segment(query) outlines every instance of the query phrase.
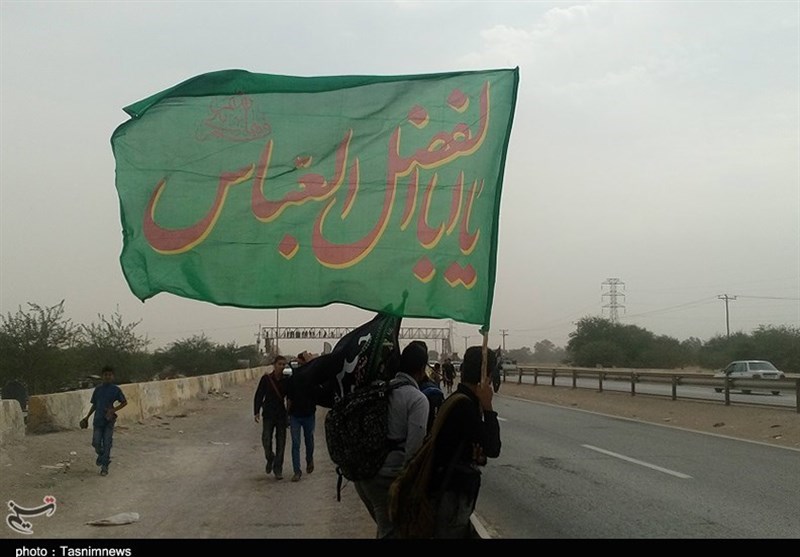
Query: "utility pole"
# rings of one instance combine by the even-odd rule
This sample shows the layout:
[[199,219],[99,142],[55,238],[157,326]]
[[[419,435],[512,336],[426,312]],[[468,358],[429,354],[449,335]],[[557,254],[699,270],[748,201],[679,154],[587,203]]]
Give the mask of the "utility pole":
[[275,351],[276,355],[280,354],[279,345],[280,332],[279,319],[279,308],[276,308],[276,330]]
[[508,330],[506,329],[500,329],[502,337],[502,350],[504,355],[506,351],[506,348],[505,339],[508,334]]
[[718,299],[724,300],[725,304],[726,326],[727,338],[731,337],[730,336],[729,313],[729,303],[728,305],[729,300],[736,300],[737,296],[729,296],[726,294],[718,295]]
[[613,323],[618,323],[618,308],[622,308],[624,310],[625,306],[616,302],[619,297],[623,298],[626,296],[617,291],[617,287],[621,285],[624,290],[624,283],[617,278],[609,278],[602,283],[602,287],[609,286],[609,293],[603,293],[601,298],[605,298],[607,295],[610,299],[610,303],[602,306],[604,308],[609,308],[610,321]]
[[[464,352],[465,354],[468,348],[467,344],[469,337],[470,336],[463,336],[465,345],[464,343],[465,349],[464,347]],[[462,354],[462,358],[463,360],[463,356]]]

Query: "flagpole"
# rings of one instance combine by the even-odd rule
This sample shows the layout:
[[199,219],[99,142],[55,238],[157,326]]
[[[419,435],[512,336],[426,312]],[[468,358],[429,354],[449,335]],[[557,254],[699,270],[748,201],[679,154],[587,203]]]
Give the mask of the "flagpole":
[[486,374],[488,365],[488,330],[480,329],[483,336],[482,347],[481,379],[480,384],[481,386],[485,386],[487,382]]

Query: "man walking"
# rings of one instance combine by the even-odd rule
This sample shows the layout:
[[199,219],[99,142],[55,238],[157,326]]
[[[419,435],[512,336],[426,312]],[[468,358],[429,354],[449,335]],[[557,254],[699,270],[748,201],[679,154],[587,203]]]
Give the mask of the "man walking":
[[406,463],[421,446],[426,434],[429,405],[428,400],[419,389],[419,383],[426,375],[428,356],[424,347],[412,342],[401,353],[400,370],[392,381],[400,381],[404,382],[389,393],[388,434],[388,441],[394,448],[387,456],[380,470],[374,478],[355,482],[356,490],[377,527],[376,538],[385,538],[392,537],[393,529],[388,510],[389,488]]
[[450,358],[448,356],[444,362],[442,366],[442,371],[444,384],[446,391],[447,395],[451,394],[454,385],[455,377],[455,368]]
[[283,371],[287,363],[286,357],[278,354],[273,361],[271,373],[264,374],[259,382],[254,399],[254,421],[258,423],[260,414],[263,419],[262,434],[262,444],[266,460],[266,475],[274,473],[276,479],[281,481],[286,439],[286,432],[288,424],[288,416],[285,403],[286,381]]
[[[292,482],[298,482],[302,475],[301,460],[300,456],[301,438],[305,445],[306,472],[310,474],[314,471],[314,440],[316,405],[314,397],[314,388],[301,379],[302,374],[293,372],[287,383],[287,396],[291,442],[291,452],[293,471]],[[313,358],[307,351],[298,354],[297,358],[301,367],[307,363]]]
[[466,350],[461,367],[460,383],[455,394],[462,394],[444,419],[436,441],[433,459],[433,475],[429,489],[430,493],[437,495],[434,504],[436,511],[436,538],[466,538],[471,536],[470,517],[475,507],[480,488],[481,474],[479,467],[486,464],[488,458],[498,458],[501,446],[498,418],[492,407],[493,391],[489,381],[497,362],[495,353],[487,349],[487,371],[482,382],[481,377],[483,354],[482,346],[472,346]]
[[[91,397],[91,406],[87,415],[81,421],[79,426],[83,429],[88,428],[88,420],[94,413],[92,444],[97,455],[96,465],[100,467],[100,475],[107,476],[109,468],[114,426],[117,418],[117,412],[127,405],[127,401],[120,387],[114,384],[114,369],[110,366],[104,366],[101,371],[102,383],[95,388]],[[114,406],[115,401],[120,404]]]

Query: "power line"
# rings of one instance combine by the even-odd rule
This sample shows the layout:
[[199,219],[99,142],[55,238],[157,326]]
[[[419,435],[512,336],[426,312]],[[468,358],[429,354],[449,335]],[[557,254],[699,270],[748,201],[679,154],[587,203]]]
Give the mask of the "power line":
[[639,313],[626,315],[626,318],[630,318],[665,313],[698,305],[704,305],[709,303],[716,299],[715,297],[708,297],[677,305]]
[[756,299],[780,300],[789,301],[800,301],[800,298],[790,297],[784,297],[762,296],[755,296],[741,295],[737,295],[739,298]]

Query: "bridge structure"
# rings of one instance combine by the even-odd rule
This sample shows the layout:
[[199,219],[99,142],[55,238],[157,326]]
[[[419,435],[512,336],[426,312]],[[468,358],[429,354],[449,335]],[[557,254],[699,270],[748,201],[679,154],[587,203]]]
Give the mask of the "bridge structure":
[[[278,341],[282,339],[293,340],[316,339],[333,339],[338,340],[357,327],[325,326],[308,327],[304,326],[278,327],[266,326],[261,328],[261,336],[265,341],[265,347],[278,346]],[[401,327],[398,335],[401,340],[413,340],[434,341],[434,349],[441,347],[440,354],[452,354],[452,329],[448,327]]]

